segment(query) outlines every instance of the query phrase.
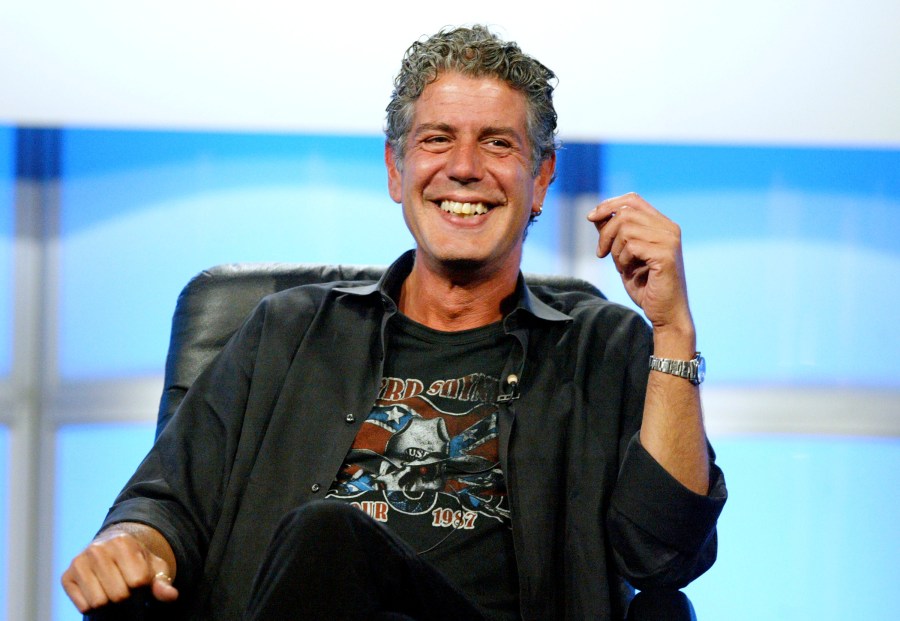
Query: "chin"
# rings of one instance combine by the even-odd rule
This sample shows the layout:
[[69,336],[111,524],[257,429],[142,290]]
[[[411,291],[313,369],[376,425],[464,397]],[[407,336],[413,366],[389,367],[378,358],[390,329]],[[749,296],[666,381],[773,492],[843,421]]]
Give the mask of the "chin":
[[453,271],[462,271],[473,272],[482,269],[485,265],[485,261],[476,259],[459,257],[460,258],[452,258],[441,260],[442,265]]

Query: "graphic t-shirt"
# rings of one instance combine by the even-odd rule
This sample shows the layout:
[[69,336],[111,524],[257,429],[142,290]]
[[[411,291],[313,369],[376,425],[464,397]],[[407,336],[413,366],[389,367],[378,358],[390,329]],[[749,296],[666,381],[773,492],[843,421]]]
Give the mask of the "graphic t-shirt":
[[511,346],[500,324],[458,332],[439,332],[397,315],[392,320],[382,382],[377,401],[364,422],[327,497],[345,500],[391,528],[424,558],[436,566],[495,619],[518,619],[518,589],[506,486],[499,460],[498,406],[499,379]]

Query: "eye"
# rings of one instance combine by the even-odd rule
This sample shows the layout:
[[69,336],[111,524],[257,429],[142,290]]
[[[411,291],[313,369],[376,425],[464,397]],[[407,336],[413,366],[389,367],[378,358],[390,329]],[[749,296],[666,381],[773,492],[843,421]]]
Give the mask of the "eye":
[[489,138],[483,143],[488,150],[495,153],[505,153],[510,151],[514,148],[512,142],[503,138]]
[[444,151],[450,144],[450,140],[449,136],[442,134],[424,136],[421,140],[422,148],[428,151]]

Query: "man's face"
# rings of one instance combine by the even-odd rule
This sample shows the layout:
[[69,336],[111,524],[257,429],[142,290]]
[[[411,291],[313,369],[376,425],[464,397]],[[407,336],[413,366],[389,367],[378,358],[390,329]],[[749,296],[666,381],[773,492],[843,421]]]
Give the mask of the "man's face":
[[391,198],[403,205],[404,218],[417,243],[417,259],[438,272],[443,269],[519,269],[524,234],[531,212],[540,208],[553,173],[554,158],[544,161],[536,178],[532,176],[531,149],[527,133],[525,96],[498,79],[466,77],[457,73],[446,73],[427,86],[416,104],[400,172],[390,148],[385,153]]

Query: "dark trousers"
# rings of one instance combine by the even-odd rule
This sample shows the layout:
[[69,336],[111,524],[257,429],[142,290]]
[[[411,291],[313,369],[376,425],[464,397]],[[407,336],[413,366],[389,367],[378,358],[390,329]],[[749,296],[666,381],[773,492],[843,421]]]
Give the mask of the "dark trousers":
[[244,621],[303,619],[381,621],[456,621],[485,619],[477,607],[444,576],[386,528],[358,509],[340,501],[319,501],[301,506],[284,517],[276,531],[256,578]]

